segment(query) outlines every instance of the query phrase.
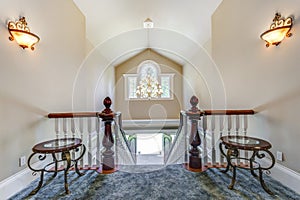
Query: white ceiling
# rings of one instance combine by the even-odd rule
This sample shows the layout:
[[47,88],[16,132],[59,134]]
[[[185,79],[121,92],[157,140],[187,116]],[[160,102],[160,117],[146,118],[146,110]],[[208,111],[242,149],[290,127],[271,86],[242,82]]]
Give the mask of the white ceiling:
[[[124,44],[129,43],[127,37],[118,37],[121,35],[130,35],[136,39],[130,40],[130,46],[137,48],[151,48],[152,44],[148,34],[147,29],[143,29],[143,21],[147,18],[151,18],[154,23],[154,28],[160,31],[156,31],[156,35],[161,32],[164,34],[174,32],[183,36],[201,45],[202,45],[209,41],[211,36],[211,16],[222,0],[190,0],[186,1],[180,0],[96,0],[74,0],[75,3],[86,17],[86,32],[87,38],[92,44],[95,47],[106,42],[107,40],[117,38],[123,38]],[[175,42],[177,46],[185,46],[185,39],[181,41],[179,36],[176,41],[169,42],[170,46],[166,45],[165,48],[172,52]],[[144,32],[144,34],[137,34],[142,36],[137,39],[138,35],[133,35],[137,32]],[[164,42],[156,38],[155,43]],[[166,38],[163,35],[162,40]],[[178,58],[177,62],[181,62]],[[169,55],[168,57],[173,57]]]

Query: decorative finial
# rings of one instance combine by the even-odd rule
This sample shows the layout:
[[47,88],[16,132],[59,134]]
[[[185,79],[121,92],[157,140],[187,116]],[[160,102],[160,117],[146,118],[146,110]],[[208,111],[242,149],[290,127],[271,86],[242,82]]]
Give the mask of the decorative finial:
[[111,97],[106,97],[103,101],[103,103],[106,109],[110,109],[110,107],[112,103],[111,99],[109,98]]
[[274,18],[273,21],[273,22],[278,21],[280,20],[281,16],[281,14],[277,13],[276,13]]
[[190,100],[190,104],[192,105],[191,111],[196,112],[200,109],[197,108],[197,105],[199,102],[198,98],[196,96],[192,96]]

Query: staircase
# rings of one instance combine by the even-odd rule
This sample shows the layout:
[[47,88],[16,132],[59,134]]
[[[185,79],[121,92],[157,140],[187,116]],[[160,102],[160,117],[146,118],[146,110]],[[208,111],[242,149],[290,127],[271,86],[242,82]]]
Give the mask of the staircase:
[[[181,111],[179,120],[134,120],[122,120],[121,113],[115,113],[110,109],[111,101],[108,96],[104,101],[105,109],[101,112],[69,113],[50,113],[47,118],[54,119],[55,135],[56,138],[67,137],[80,137],[87,148],[87,154],[80,160],[79,164],[81,168],[90,169],[96,169],[101,172],[101,171],[127,168],[132,165],[139,172],[138,168],[143,169],[143,165],[152,165],[158,168],[173,164],[184,164],[190,169],[201,171],[211,167],[222,167],[226,163],[218,148],[219,138],[224,135],[246,135],[248,128],[248,116],[253,115],[254,110],[199,110],[197,106],[199,100],[194,96],[190,100],[192,107],[187,111]],[[143,152],[144,144],[140,147],[141,135],[154,135],[160,134],[160,145],[158,149],[153,151]],[[157,148],[151,142],[152,149]]]

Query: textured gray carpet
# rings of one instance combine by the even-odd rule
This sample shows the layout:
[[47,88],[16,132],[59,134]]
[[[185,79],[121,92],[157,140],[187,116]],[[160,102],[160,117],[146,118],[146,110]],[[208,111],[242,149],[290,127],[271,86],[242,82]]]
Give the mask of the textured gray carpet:
[[148,199],[150,200],[163,199],[229,199],[233,200],[238,199],[296,199],[300,200],[300,195],[279,183],[266,175],[264,177],[265,181],[268,186],[276,195],[272,196],[267,193],[262,189],[258,180],[253,177],[248,170],[237,170],[237,179],[234,190],[229,190],[227,187],[231,179],[231,172],[224,174],[218,169],[210,169],[201,173],[196,173],[188,171],[181,165],[171,165],[155,171],[139,173],[131,173],[119,171],[115,173],[106,175],[100,174],[94,171],[85,171],[85,175],[79,177],[75,172],[71,171],[68,176],[69,187],[71,194],[65,195],[63,176],[61,172],[54,178],[51,177],[51,173],[45,176],[44,184],[38,193],[32,196],[27,195],[38,185],[38,180],[33,181],[29,186],[10,199],[96,199],[111,200],[124,199],[128,200],[141,199],[141,200]]

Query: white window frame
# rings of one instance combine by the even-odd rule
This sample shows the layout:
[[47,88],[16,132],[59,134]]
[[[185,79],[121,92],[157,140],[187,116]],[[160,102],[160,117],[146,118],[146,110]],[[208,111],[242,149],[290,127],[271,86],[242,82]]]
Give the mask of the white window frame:
[[165,74],[160,74],[159,77],[160,83],[163,88],[162,83],[162,77],[168,77],[169,79],[169,88],[170,96],[168,97],[161,97],[157,99],[160,100],[173,100],[174,86],[173,88],[174,78],[175,74],[171,73],[166,74],[164,73]]
[[136,83],[138,78],[137,74],[123,74],[124,80],[124,90],[125,100],[129,100],[138,99],[136,96],[136,98],[132,98],[128,97],[130,96],[129,91],[130,93],[129,88],[129,83],[128,85],[129,81],[129,78],[136,78]]

